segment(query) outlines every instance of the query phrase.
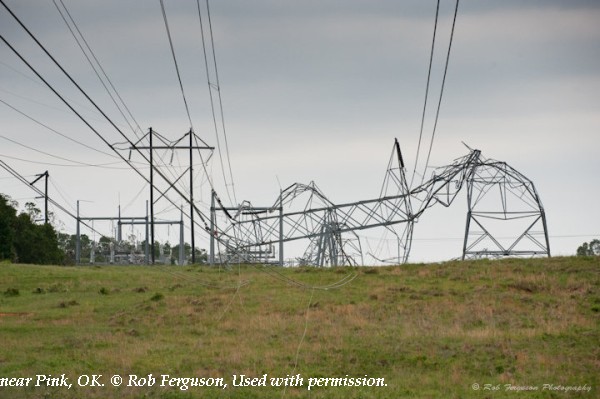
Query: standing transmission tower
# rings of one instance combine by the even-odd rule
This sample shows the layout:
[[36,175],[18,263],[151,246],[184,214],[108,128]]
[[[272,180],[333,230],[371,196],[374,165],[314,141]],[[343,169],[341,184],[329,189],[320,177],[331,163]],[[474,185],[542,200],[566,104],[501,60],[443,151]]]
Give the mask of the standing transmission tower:
[[532,181],[504,162],[481,158],[473,167],[467,181],[467,191],[468,209],[462,259],[485,257],[551,255],[544,208]]

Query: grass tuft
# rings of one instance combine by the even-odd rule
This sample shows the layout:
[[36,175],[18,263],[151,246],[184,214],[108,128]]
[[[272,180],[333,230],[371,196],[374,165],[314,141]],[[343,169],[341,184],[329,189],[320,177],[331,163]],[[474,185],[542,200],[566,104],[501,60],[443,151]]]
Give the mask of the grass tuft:
[[156,293],[149,299],[152,301],[162,301],[160,300],[164,299],[164,295],[160,293]]
[[20,289],[14,288],[7,288],[5,292],[4,290],[4,296],[7,297],[13,297],[18,296],[20,295],[19,290]]

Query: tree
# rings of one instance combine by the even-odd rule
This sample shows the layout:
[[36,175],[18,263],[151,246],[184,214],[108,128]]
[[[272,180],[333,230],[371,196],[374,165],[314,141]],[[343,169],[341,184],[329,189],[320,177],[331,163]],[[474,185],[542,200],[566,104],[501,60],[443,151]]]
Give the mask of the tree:
[[57,264],[62,263],[64,255],[60,249],[58,243],[58,238],[54,229],[50,224],[46,224],[38,225],[31,222],[30,215],[26,213],[21,213],[16,219],[13,242],[14,247],[16,251],[16,261],[20,263],[49,264]]
[[595,239],[589,242],[590,243],[585,242],[580,246],[577,249],[577,256],[600,256],[600,241],[599,239]]
[[41,214],[41,210],[37,207],[35,203],[31,202],[27,202],[26,204],[25,202],[25,213],[30,216],[29,217],[32,223],[34,223],[39,220],[42,219]]
[[0,194],[0,258],[22,263],[53,264],[62,263],[63,253],[59,247],[59,242],[55,229],[49,224],[38,225],[34,223],[36,211],[35,204],[31,203],[26,204],[26,211],[17,216],[17,204],[8,197]]
[[13,260],[16,255],[13,242],[14,240],[14,226],[16,219],[16,210],[14,204],[10,197],[0,194],[0,260],[8,259],[9,260]]
[[[208,260],[208,255],[205,249],[196,248],[195,251],[196,264],[206,264]],[[184,245],[184,258],[189,262],[191,262],[191,245],[187,241]],[[172,263],[179,260],[179,244],[172,247]]]

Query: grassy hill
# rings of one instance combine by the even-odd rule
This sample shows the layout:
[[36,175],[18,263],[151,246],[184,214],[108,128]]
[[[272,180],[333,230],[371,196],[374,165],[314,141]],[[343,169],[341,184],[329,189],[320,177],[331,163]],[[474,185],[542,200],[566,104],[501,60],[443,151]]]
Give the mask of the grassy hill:
[[[600,258],[553,258],[549,259],[462,262],[377,268],[287,269],[241,266],[224,269],[203,267],[91,266],[63,267],[0,264],[0,398],[285,398],[541,398],[600,397]],[[187,387],[168,386],[160,387],[166,373],[171,377],[199,377],[206,384],[224,382],[228,387]],[[259,377],[254,383],[266,382],[266,386],[234,387],[233,376]],[[154,386],[127,386],[133,374],[139,383],[150,374],[155,380]],[[271,387],[271,378],[294,376],[288,383],[302,386]],[[374,383],[378,380],[385,386],[317,386],[326,384]],[[33,378],[26,387],[6,387],[19,382],[11,377]],[[123,384],[116,388],[110,383],[113,375],[122,376]],[[105,386],[92,386],[92,374]],[[46,385],[69,382],[70,388]],[[580,388],[583,392],[565,391]]]

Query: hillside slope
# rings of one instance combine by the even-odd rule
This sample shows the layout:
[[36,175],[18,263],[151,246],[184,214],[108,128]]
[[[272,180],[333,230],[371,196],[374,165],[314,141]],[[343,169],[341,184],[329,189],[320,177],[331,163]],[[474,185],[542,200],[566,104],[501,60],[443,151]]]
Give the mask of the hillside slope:
[[[245,398],[309,397],[314,398],[537,398],[600,397],[600,258],[553,258],[549,259],[462,262],[377,268],[289,269],[236,266],[231,268],[114,266],[110,267],[62,267],[0,264],[0,397],[18,398],[195,398],[200,397]],[[201,384],[227,384],[226,388],[187,386],[193,381],[173,378],[194,377]],[[260,386],[239,387],[241,376],[258,378],[252,382]],[[19,382],[18,377],[31,378],[26,387],[6,387]],[[111,376],[123,377],[122,385],[115,387]],[[105,386],[93,386],[93,375],[103,375],[95,380]],[[288,387],[270,385],[288,382]],[[72,385],[52,387],[53,383]],[[286,380],[270,379],[289,376]]]

